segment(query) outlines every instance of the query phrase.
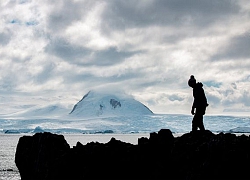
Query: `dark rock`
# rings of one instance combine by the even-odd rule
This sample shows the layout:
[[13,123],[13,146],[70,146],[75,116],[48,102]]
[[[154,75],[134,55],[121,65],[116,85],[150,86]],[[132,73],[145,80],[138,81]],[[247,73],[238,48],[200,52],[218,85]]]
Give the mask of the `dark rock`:
[[70,147],[62,135],[57,135],[49,133],[43,132],[45,133],[38,133],[33,136],[24,136],[20,138],[17,147],[15,157],[15,162],[19,170],[22,180],[29,179],[34,179],[38,180],[47,179],[51,172],[50,171],[53,167],[57,165],[57,161],[66,153],[70,150]]
[[83,146],[79,141],[73,148],[69,148],[69,146],[62,136],[48,133],[42,133],[36,134],[32,137],[28,136],[20,137],[16,153],[16,164],[23,180],[28,179],[44,179],[48,180],[57,179],[151,179],[249,179],[248,175],[250,155],[250,137],[244,135],[238,136],[228,133],[221,133],[216,135],[209,131],[203,131],[191,132],[175,138],[170,130],[166,129],[162,129],[157,133],[155,132],[151,133],[149,138],[142,137],[138,139],[138,145],[135,145],[117,140],[113,138],[107,143],[91,142]]
[[20,131],[16,130],[5,130],[4,133],[7,134],[20,134]]
[[97,134],[101,134],[99,133],[103,134],[107,134],[114,133],[114,131],[110,130],[105,130],[103,131],[98,131],[94,133]]

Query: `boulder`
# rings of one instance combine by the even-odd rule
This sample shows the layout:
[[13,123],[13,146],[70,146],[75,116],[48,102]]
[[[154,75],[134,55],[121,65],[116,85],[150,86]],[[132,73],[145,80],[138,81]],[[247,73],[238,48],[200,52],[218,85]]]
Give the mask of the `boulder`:
[[16,166],[18,167],[20,174],[22,180],[29,179],[43,180],[47,178],[50,174],[52,169],[56,166],[59,159],[70,150],[70,146],[65,140],[63,135],[58,135],[45,132],[43,133],[38,133],[32,136],[24,136],[20,138],[16,149],[15,160]]

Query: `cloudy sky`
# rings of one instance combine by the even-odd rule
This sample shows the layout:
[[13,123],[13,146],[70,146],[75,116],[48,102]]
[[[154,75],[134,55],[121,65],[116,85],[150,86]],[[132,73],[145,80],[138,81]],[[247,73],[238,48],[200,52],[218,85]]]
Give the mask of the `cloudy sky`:
[[93,89],[100,89],[104,91],[121,91],[133,96],[147,106],[156,113],[177,113],[190,114],[192,99],[192,89],[186,84],[192,73],[197,80],[203,83],[209,106],[206,114],[219,114],[235,112],[240,115],[250,111],[250,0],[244,0],[132,0],[59,0],[55,1],[47,0],[0,0],[0,114],[9,113],[38,104],[60,103],[71,107],[81,99],[84,94]]

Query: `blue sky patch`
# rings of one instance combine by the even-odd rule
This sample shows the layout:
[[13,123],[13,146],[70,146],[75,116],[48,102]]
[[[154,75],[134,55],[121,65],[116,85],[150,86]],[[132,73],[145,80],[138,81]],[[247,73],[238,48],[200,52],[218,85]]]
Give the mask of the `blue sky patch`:
[[20,22],[18,21],[20,20],[14,19],[9,23],[16,24]]
[[26,22],[26,25],[29,26],[34,26],[38,24],[38,22],[36,21],[29,21],[31,22]]
[[209,81],[205,81],[203,84],[209,87],[214,87],[218,88],[223,84],[221,82]]
[[19,4],[23,4],[28,2],[28,0],[19,0]]

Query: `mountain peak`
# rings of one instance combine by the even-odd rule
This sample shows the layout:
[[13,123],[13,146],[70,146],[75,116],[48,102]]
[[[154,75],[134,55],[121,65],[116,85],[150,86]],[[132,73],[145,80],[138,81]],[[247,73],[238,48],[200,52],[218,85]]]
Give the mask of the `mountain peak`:
[[120,116],[142,115],[149,115],[154,113],[147,107],[140,102],[131,97],[131,96],[123,94],[113,94],[105,92],[93,91],[89,91],[88,93],[84,95],[82,99],[75,105],[70,113],[70,115],[81,117],[94,117],[101,116],[99,117]]

